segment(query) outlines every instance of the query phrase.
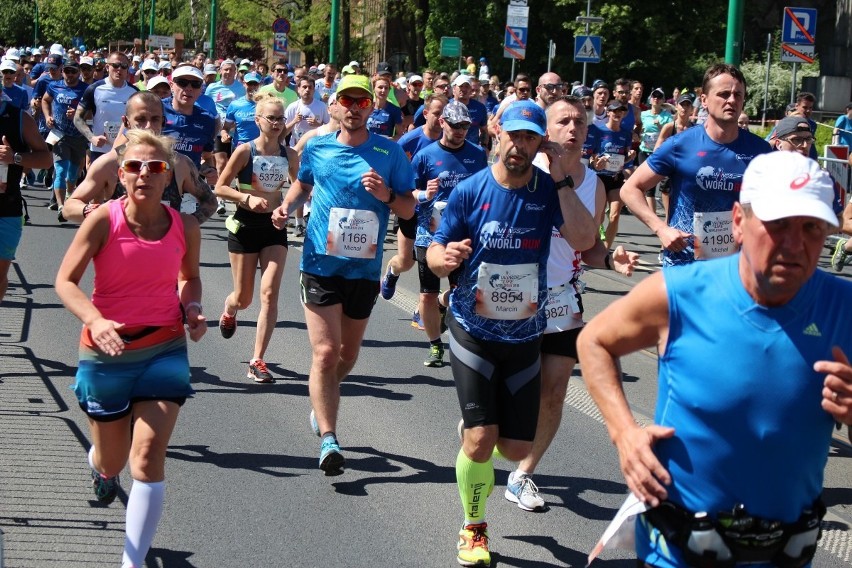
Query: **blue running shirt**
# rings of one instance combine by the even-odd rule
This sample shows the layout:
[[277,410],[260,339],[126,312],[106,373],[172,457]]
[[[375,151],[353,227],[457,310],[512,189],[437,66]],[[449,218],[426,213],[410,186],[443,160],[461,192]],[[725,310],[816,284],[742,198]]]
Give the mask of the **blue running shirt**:
[[[755,135],[740,129],[737,140],[729,144],[720,144],[711,139],[703,127],[688,129],[666,140],[646,161],[653,173],[671,178],[670,208],[670,226],[691,234],[698,233],[700,248],[698,257],[713,255],[714,244],[719,249],[727,248],[732,252],[732,238],[730,234],[730,212],[738,199],[743,174],[750,161],[757,155],[771,151],[770,145]],[[691,240],[682,252],[663,251],[665,264],[684,264],[696,260],[694,244]],[[716,225],[723,226],[721,232],[712,232]],[[695,217],[702,222],[697,228],[694,224]],[[705,237],[710,240],[702,244]]]
[[256,103],[252,100],[246,98],[242,98],[230,104],[226,112],[226,120],[235,124],[235,129],[232,144],[234,149],[241,144],[257,138],[260,133],[259,128],[255,121],[255,115]]
[[58,80],[49,83],[45,92],[52,97],[51,111],[54,119],[54,129],[65,135],[75,137],[82,137],[82,135],[73,123],[73,114],[70,119],[67,114],[67,110],[76,110],[79,103],[89,84],[79,81],[75,86],[71,87],[66,84],[65,80]]
[[444,245],[469,238],[474,252],[465,263],[457,286],[452,293],[450,308],[459,324],[471,335],[482,340],[516,343],[529,341],[540,335],[546,327],[545,305],[547,300],[546,266],[550,247],[551,227],[562,227],[563,219],[553,179],[537,167],[533,167],[533,177],[525,188],[510,190],[497,183],[488,167],[459,183],[451,194],[434,242]]
[[381,176],[388,187],[396,193],[410,192],[414,187],[413,173],[409,161],[397,143],[372,133],[366,142],[354,147],[342,144],[337,140],[338,131],[326,135],[316,136],[309,140],[302,156],[298,176],[299,182],[313,186],[311,214],[308,222],[301,263],[302,272],[323,276],[339,276],[350,279],[380,280],[382,264],[382,247],[391,208],[366,191],[361,181],[363,175],[372,168]]
[[406,133],[398,140],[398,143],[402,148],[410,159],[421,150],[430,144],[437,141],[429,138],[425,133],[423,127],[418,127]]
[[194,105],[192,115],[185,115],[175,110],[172,105],[172,98],[163,100],[165,123],[162,134],[176,139],[174,150],[191,158],[196,167],[200,167],[202,153],[213,151],[213,140],[216,134],[216,117],[208,113],[199,106]]
[[[439,178],[438,192],[431,201],[416,204],[416,233],[415,246],[427,247],[431,244],[434,231],[441,218],[441,207],[445,206],[450,194],[460,181],[487,167],[487,161],[484,150],[480,147],[465,140],[464,145],[456,150],[448,149],[438,142],[427,146],[413,157],[412,164],[415,175],[415,185],[418,190],[426,191],[427,184],[431,179]],[[434,209],[437,203],[441,204],[438,210]]]

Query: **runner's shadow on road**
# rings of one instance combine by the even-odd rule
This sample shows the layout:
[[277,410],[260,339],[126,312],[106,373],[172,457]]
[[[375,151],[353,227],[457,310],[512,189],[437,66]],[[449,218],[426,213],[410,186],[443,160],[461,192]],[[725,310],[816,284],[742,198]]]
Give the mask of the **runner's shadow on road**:
[[150,548],[145,560],[145,564],[146,568],[195,568],[196,565],[190,562],[189,559],[195,553],[186,551],[177,551],[155,548]]
[[[426,351],[429,346],[425,340],[417,341],[383,341],[372,339],[365,339],[362,343],[362,347],[383,348],[400,347],[422,349]],[[406,319],[401,319],[398,321],[410,321]]]
[[[513,540],[548,550],[557,561],[553,563],[538,561],[532,561],[527,558],[517,558],[497,553],[493,554],[492,568],[499,566],[516,566],[526,568],[540,568],[558,566],[565,566],[582,567],[586,566],[588,553],[575,550],[560,544],[555,537],[538,535],[525,535],[523,536],[505,536],[505,540]],[[635,560],[614,560],[606,563],[609,568],[635,568],[636,564]]]
[[[537,474],[535,478],[541,493],[553,496],[545,499],[551,508],[560,507],[566,508],[575,514],[586,519],[598,521],[610,521],[618,511],[618,507],[612,508],[601,506],[594,502],[600,494],[626,496],[628,490],[625,484],[601,479],[544,475]],[[498,484],[502,480],[498,474]]]
[[833,488],[823,488],[822,498],[826,507],[842,506],[843,507],[852,505],[852,488],[846,488],[837,487]]
[[[316,458],[304,456],[290,456],[279,454],[265,454],[238,452],[228,453],[220,453],[210,450],[208,445],[183,445],[181,446],[169,446],[167,453],[167,458],[193,463],[206,463],[224,469],[233,469],[250,471],[279,478],[295,477],[316,469],[317,463]],[[293,472],[281,470],[294,470]]]
[[[236,380],[228,380],[219,375],[215,375],[208,372],[206,367],[191,367],[191,382],[193,386],[208,385],[213,388],[204,388],[198,392],[204,393],[225,394],[245,393],[250,394],[266,394],[273,393],[297,396],[308,396],[307,383],[308,377],[275,364],[267,364],[276,379],[275,384],[257,384],[246,377],[244,367],[236,376]],[[245,361],[246,366],[249,361]]]
[[[340,481],[332,484],[337,493],[353,496],[368,496],[367,486],[375,484],[386,484],[390,483],[411,484],[427,483],[434,484],[455,484],[456,480],[455,466],[442,466],[423,459],[380,451],[371,447],[343,447],[347,457],[346,466],[346,471],[361,472],[376,475],[348,481]],[[390,473],[402,472],[407,469],[415,470],[400,476],[389,476]],[[365,454],[367,457],[352,457],[357,453]]]

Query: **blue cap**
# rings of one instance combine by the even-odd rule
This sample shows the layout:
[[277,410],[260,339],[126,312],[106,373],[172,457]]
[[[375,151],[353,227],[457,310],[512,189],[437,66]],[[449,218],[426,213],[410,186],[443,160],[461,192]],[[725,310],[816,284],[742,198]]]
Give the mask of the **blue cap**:
[[509,132],[523,130],[527,130],[535,133],[541,136],[545,136],[546,126],[546,116],[544,110],[532,101],[526,100],[512,102],[502,114],[501,121],[501,129]]
[[262,83],[262,78],[259,73],[254,72],[250,72],[245,75],[243,79],[245,83],[255,82],[256,83]]

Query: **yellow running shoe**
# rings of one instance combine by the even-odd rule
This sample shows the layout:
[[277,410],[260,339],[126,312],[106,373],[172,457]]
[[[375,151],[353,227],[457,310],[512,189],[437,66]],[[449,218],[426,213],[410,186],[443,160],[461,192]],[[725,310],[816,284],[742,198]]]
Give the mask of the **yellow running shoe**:
[[465,566],[483,566],[487,567],[491,565],[491,558],[488,546],[487,523],[465,525],[459,533],[458,550],[457,560],[460,565]]

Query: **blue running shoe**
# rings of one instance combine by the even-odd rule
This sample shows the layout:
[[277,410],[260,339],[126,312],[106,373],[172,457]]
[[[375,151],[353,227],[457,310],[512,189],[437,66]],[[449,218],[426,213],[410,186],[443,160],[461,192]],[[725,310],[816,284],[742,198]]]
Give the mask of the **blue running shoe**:
[[422,331],[426,329],[423,325],[422,319],[419,311],[415,310],[412,315],[410,326],[414,328]]
[[343,473],[343,468],[345,463],[345,459],[340,451],[340,447],[337,441],[333,436],[329,435],[323,439],[321,446],[321,451],[319,459],[319,468],[328,476],[338,475]]
[[392,275],[390,263],[380,285],[381,296],[386,300],[390,300],[394,295],[396,290],[396,286],[400,275]]

